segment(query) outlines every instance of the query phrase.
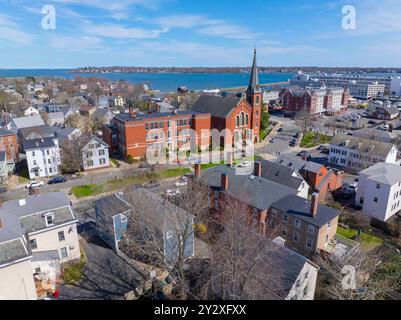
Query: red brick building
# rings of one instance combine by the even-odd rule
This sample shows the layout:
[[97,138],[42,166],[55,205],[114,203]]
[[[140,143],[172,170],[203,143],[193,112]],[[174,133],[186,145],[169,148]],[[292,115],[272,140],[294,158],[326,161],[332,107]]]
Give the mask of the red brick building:
[[16,133],[14,133],[6,129],[2,128],[0,128],[0,151],[5,151],[7,159],[11,160],[11,158],[14,162],[18,162],[19,158],[18,146]]
[[329,114],[327,115],[341,114],[347,110],[349,101],[349,89],[335,88],[333,89],[315,89],[311,90],[307,89],[288,89],[283,93],[282,98],[283,111],[289,116],[293,116],[297,113],[306,110],[312,115],[319,114]]
[[[115,152],[118,148],[118,152],[126,158],[130,155],[134,158],[138,159],[146,156],[148,150],[153,149],[164,149],[175,150],[180,147],[193,141],[199,148],[204,149],[209,147],[210,143],[210,125],[211,119],[210,114],[191,111],[166,113],[137,114],[130,108],[130,113],[116,115],[112,121],[112,125],[103,128],[103,137],[105,142],[109,144],[111,150]],[[191,136],[191,132],[195,132],[196,136]]]
[[256,51],[255,49],[250,81],[246,92],[246,96],[241,98],[235,97],[227,97],[204,95],[200,97],[192,107],[191,110],[198,112],[211,113],[211,129],[216,129],[221,131],[227,128],[232,135],[226,134],[224,138],[226,145],[234,142],[236,138],[249,139],[257,143],[259,137],[262,102],[262,92],[260,88],[256,56]]

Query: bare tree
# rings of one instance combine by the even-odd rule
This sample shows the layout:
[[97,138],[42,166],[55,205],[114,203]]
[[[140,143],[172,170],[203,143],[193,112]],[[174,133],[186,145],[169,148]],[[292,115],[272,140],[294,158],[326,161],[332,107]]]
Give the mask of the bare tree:
[[128,229],[121,243],[121,251],[132,258],[149,264],[153,266],[167,270],[174,283],[175,293],[179,299],[186,299],[189,288],[185,270],[187,259],[191,254],[195,237],[194,221],[201,221],[201,217],[207,210],[208,206],[203,187],[197,183],[189,185],[188,190],[183,192],[181,197],[171,202],[167,199],[163,199],[144,189],[139,188],[127,194],[127,201],[133,206],[128,218],[129,222]]
[[285,286],[286,279],[282,275],[279,267],[277,266],[276,255],[278,247],[271,239],[275,237],[273,232],[270,233],[270,237],[263,236],[255,229],[249,226],[249,221],[252,213],[247,205],[240,201],[231,199],[226,201],[222,207],[222,232],[212,248],[212,255],[208,271],[208,280],[203,284],[205,289],[202,290],[206,298],[210,298],[226,300],[233,300],[246,299],[250,300],[265,299],[283,299],[282,290]]
[[324,278],[325,285],[320,291],[328,298],[338,300],[371,300],[384,299],[388,293],[396,291],[400,289],[400,274],[391,274],[386,268],[381,257],[380,252],[369,252],[359,248],[358,249],[337,259],[330,258],[322,255],[318,256],[316,261],[321,268],[321,273]]
[[82,145],[80,139],[76,139],[70,142],[65,142],[61,144],[61,153],[62,163],[60,167],[61,172],[65,174],[74,174],[81,171],[82,161]]
[[305,109],[303,109],[303,110],[297,113],[296,112],[295,118],[297,125],[300,126],[304,135],[308,132],[311,127],[312,123],[312,119],[309,110]]

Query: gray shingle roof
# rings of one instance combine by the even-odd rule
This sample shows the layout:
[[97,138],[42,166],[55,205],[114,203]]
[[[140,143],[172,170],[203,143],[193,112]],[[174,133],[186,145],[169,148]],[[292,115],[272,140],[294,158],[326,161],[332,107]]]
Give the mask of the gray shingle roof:
[[336,217],[340,215],[340,212],[332,208],[320,204],[318,207],[318,211],[316,216],[312,217],[310,213],[311,207],[311,202],[295,195],[289,195],[282,198],[272,204],[272,207],[297,218],[304,221],[314,225],[318,227],[321,227]]
[[23,148],[25,151],[29,150],[40,149],[56,147],[55,146],[54,138],[40,138],[42,139],[24,140],[23,143]]
[[0,128],[0,136],[10,135],[14,134],[13,132],[5,128]]
[[330,145],[333,145],[345,147],[373,154],[377,154],[383,156],[387,156],[394,145],[393,144],[380,141],[372,140],[359,137],[350,136],[346,135],[340,135],[337,135],[331,140]]
[[199,98],[191,108],[191,110],[199,112],[210,113],[214,117],[226,119],[229,115],[240,102],[243,99],[239,98],[225,97],[217,96],[203,95],[199,97]]
[[266,160],[261,160],[262,168],[262,178],[287,186],[291,188],[298,189],[304,182],[303,178],[294,177],[294,169],[284,165],[270,161]]
[[54,213],[54,226],[68,222],[72,222],[76,220],[74,214],[70,208],[70,202],[63,192],[55,192],[42,195],[32,196],[25,199],[25,204],[20,200],[13,200],[4,202],[2,209],[7,212],[15,215],[20,218],[22,228],[27,232],[39,231],[46,228],[46,224],[44,215],[51,213]]
[[379,130],[375,128],[365,128],[358,130],[354,131],[354,136],[373,140],[386,141],[395,140],[399,135],[396,133],[383,130]]
[[389,185],[393,185],[401,181],[401,167],[398,165],[386,163],[378,163],[360,172],[360,174],[367,175],[369,180]]
[[60,256],[57,250],[49,250],[51,251],[46,251],[36,252],[32,253],[32,261],[44,261],[59,260],[60,258]]
[[280,164],[288,167],[299,172],[303,171],[307,171],[315,173],[317,173],[322,169],[323,165],[312,161],[302,160],[302,158],[297,156],[293,154],[283,154],[275,161]]
[[13,214],[2,209],[0,209],[0,218],[2,221],[4,227],[0,231],[0,242],[8,241],[11,240],[16,239],[22,236],[24,233],[19,220],[17,216]]
[[5,264],[12,263],[18,260],[25,258],[26,258],[31,255],[30,254],[25,247],[24,247],[22,238],[19,238],[14,240],[6,242],[0,243],[0,266]]
[[270,208],[271,204],[285,196],[292,194],[296,194],[297,190],[281,184],[261,178],[252,176],[252,180],[249,175],[242,175],[236,174],[235,169],[224,165],[208,169],[207,169],[202,172],[201,180],[213,189],[221,190],[221,176],[224,172],[228,177],[228,190],[226,192],[235,198],[243,201],[260,210],[265,210]]
[[40,126],[45,124],[41,117],[38,115],[34,116],[25,117],[17,118],[13,118],[12,120],[17,128],[18,129],[20,129],[30,127]]

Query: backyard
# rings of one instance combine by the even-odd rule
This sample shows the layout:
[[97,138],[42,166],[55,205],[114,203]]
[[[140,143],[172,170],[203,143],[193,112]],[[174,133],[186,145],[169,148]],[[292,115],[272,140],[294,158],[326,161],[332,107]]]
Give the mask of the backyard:
[[339,226],[337,230],[337,234],[349,239],[358,241],[361,243],[362,247],[368,250],[370,250],[378,247],[384,244],[384,240],[378,237],[371,234],[362,232],[358,235],[359,231],[351,228],[347,228],[341,227]]

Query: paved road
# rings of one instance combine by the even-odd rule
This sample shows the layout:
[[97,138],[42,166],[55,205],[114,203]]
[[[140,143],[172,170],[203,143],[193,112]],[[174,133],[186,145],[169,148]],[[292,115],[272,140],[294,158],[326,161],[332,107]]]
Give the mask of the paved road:
[[[112,300],[119,299],[132,290],[140,283],[141,277],[137,271],[123,260],[113,251],[97,236],[95,232],[86,230],[86,235],[82,236],[87,239],[81,243],[81,244],[87,256],[88,261],[84,270],[84,277],[80,283],[72,286],[63,285],[60,289],[60,299],[65,300]],[[81,235],[84,228],[80,227]]]

